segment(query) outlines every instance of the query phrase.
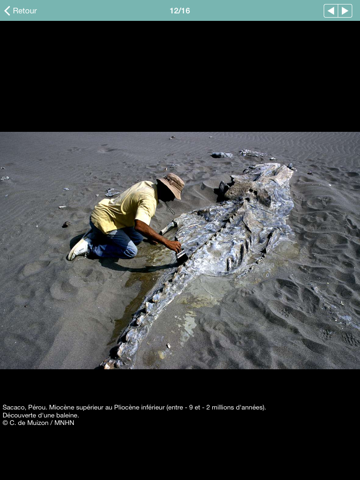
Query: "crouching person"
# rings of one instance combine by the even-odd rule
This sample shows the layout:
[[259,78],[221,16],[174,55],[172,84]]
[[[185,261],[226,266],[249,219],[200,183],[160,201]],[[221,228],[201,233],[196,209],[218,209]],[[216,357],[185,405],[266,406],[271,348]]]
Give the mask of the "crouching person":
[[110,199],[104,199],[95,206],[90,218],[91,229],[83,237],[69,252],[67,259],[71,261],[80,255],[85,255],[91,258],[116,258],[129,259],[137,256],[137,245],[146,237],[152,243],[161,243],[167,248],[177,253],[181,251],[181,244],[177,241],[171,241],[154,231],[150,226],[151,219],[155,214],[159,200],[166,202],[176,199],[181,200],[181,193],[185,185],[182,179],[170,172],[165,177],[157,179],[155,183],[148,181],[142,181],[134,185],[117,197]]

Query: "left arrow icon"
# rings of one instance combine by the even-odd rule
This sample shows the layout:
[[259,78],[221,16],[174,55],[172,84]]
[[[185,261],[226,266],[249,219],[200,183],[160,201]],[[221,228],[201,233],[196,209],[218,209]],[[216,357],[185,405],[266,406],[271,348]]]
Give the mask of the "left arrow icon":
[[10,12],[9,14],[7,10],[11,7],[9,5],[4,11],[6,12],[4,13],[8,13],[6,14],[10,16]]

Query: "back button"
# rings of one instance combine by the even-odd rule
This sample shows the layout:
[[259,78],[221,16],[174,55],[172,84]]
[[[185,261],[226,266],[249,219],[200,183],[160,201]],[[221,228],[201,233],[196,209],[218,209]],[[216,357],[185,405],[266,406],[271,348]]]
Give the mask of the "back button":
[[338,4],[324,4],[323,9],[323,16],[326,18],[337,18],[338,14]]

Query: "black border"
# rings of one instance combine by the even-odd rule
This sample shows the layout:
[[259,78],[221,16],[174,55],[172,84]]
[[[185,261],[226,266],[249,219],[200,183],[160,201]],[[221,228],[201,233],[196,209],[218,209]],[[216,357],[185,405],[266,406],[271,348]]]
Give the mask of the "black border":
[[357,22],[196,22],[1,22],[1,37],[7,48],[6,55],[1,126],[2,131],[327,131],[351,131],[358,129],[354,111],[358,75],[356,68]]

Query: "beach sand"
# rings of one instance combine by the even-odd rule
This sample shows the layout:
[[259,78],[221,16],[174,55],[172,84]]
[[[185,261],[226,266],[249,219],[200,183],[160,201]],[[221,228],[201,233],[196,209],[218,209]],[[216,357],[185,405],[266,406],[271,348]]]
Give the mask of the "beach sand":
[[[266,153],[282,165],[292,163],[295,171],[290,182],[294,207],[287,222],[295,237],[274,250],[261,265],[244,277],[202,277],[174,300],[156,320],[141,344],[135,358],[133,369],[356,369],[360,367],[360,133],[356,132],[110,132],[32,132],[4,133],[0,134],[0,199],[2,223],[1,234],[1,292],[0,369],[94,369],[109,356],[109,352],[162,271],[155,259],[161,258],[164,265],[175,258],[170,250],[144,242],[139,247],[138,256],[131,260],[96,260],[79,257],[69,263],[66,254],[88,229],[91,210],[105,195],[109,187],[121,192],[140,180],[153,180],[169,171],[179,175],[186,183],[182,201],[171,202],[174,216],[161,201],[151,225],[157,232],[179,214],[216,203],[214,188],[231,174],[240,174],[246,166],[262,163],[260,158],[241,156],[239,152],[245,149]],[[212,158],[211,152],[232,152],[233,158]]]

